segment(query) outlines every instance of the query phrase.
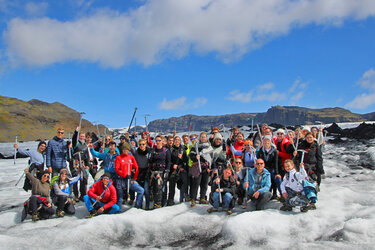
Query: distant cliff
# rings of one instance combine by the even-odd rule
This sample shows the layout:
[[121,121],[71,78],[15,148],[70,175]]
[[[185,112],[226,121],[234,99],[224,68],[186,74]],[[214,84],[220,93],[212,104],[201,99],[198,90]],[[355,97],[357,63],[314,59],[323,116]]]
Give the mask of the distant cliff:
[[[27,102],[15,98],[0,96],[0,142],[13,142],[17,134],[20,141],[27,141],[41,139],[51,139],[56,133],[56,129],[59,127],[63,127],[67,132],[75,130],[79,123],[80,116],[78,112],[58,102],[49,103],[34,99]],[[97,131],[96,127],[90,122],[84,119],[82,121],[82,131]],[[103,126],[100,126],[100,131],[103,131]],[[65,135],[67,138],[68,134]]]
[[149,130],[152,131],[169,132],[174,131],[175,123],[176,125],[177,131],[188,131],[189,127],[189,124],[192,124],[192,130],[196,130],[200,131],[204,130],[208,130],[213,126],[218,126],[223,124],[227,127],[231,127],[237,125],[243,126],[244,125],[249,126],[254,118],[254,124],[269,123],[276,123],[286,125],[315,124],[317,120],[324,123],[339,122],[357,122],[367,120],[367,118],[375,118],[373,113],[363,115],[355,114],[343,108],[330,108],[314,109],[292,106],[273,106],[264,113],[245,113],[216,116],[203,116],[187,115],[179,117],[174,117],[167,119],[160,119],[150,122],[149,126]]

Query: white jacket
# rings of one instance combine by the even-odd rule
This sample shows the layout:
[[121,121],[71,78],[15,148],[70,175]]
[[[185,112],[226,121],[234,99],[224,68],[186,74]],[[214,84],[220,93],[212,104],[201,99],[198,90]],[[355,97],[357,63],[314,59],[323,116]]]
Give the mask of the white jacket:
[[303,191],[302,181],[304,180],[308,180],[308,177],[304,167],[301,166],[299,172],[297,172],[295,168],[290,171],[289,173],[285,174],[285,175],[282,182],[280,186],[282,193],[286,193],[286,187],[288,187],[294,191],[296,192],[300,192]]

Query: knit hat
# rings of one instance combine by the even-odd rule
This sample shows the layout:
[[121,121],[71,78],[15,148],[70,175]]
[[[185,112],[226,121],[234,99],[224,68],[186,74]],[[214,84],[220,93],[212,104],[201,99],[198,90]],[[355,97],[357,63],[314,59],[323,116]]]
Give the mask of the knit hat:
[[127,138],[123,135],[121,135],[120,138],[120,140],[126,139]]
[[308,126],[304,126],[302,129],[302,131],[306,130],[310,132],[310,127]]
[[214,141],[217,139],[221,139],[222,141],[223,138],[221,134],[219,133],[215,133],[214,137]]
[[276,131],[276,134],[279,133],[285,134],[285,130],[280,128]]
[[125,142],[125,144],[124,142],[121,148],[121,152],[122,151],[125,149],[129,150],[129,152],[131,148],[130,147],[129,143]]
[[265,138],[262,140],[268,140],[272,141],[272,136],[271,135],[267,135],[263,137]]

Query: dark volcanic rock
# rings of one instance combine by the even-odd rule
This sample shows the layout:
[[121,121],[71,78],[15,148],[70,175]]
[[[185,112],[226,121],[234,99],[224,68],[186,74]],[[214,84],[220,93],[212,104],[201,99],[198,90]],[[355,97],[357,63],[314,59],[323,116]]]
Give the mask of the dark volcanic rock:
[[375,124],[367,124],[363,122],[358,127],[350,129],[345,129],[342,131],[343,135],[344,135],[349,138],[362,139],[374,139],[375,137]]
[[335,123],[334,122],[331,126],[325,129],[329,134],[337,134],[341,135],[343,132],[343,130]]

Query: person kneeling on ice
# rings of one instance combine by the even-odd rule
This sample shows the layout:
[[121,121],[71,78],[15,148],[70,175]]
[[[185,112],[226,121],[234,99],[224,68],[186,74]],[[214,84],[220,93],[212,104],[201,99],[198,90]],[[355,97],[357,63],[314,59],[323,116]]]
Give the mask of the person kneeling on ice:
[[81,177],[79,175],[73,178],[68,178],[68,172],[65,168],[60,170],[60,175],[52,178],[51,183],[52,188],[51,192],[51,196],[53,203],[57,206],[56,215],[59,217],[64,217],[64,212],[72,216],[75,212],[75,208],[73,202],[74,195],[72,195],[71,186],[79,181]]
[[88,217],[92,217],[101,214],[113,214],[118,212],[120,208],[116,203],[117,201],[117,195],[115,187],[112,185],[112,181],[110,179],[110,174],[106,173],[102,175],[101,179],[94,183],[90,189],[89,188],[88,195],[84,195],[84,201],[87,208],[90,213]]
[[50,190],[50,185],[49,181],[50,173],[46,170],[41,173],[41,180],[37,179],[30,173],[28,167],[24,171],[32,184],[32,195],[29,200],[25,202],[21,220],[23,221],[26,217],[28,213],[32,215],[32,219],[35,223],[40,218],[47,219],[56,212],[55,211],[51,203],[49,198]]
[[212,190],[214,190],[213,194],[212,195],[212,202],[213,207],[207,210],[209,213],[218,211],[218,207],[219,207],[221,200],[222,202],[222,206],[223,210],[227,212],[228,215],[232,214],[230,207],[232,199],[235,194],[236,190],[236,182],[233,176],[232,175],[232,170],[230,166],[228,166],[225,170],[224,168],[223,174],[220,179],[218,175],[217,176],[217,177],[213,183],[212,186]]
[[252,204],[255,205],[255,210],[263,210],[266,203],[269,202],[272,196],[271,192],[269,191],[271,187],[271,175],[268,170],[264,168],[265,164],[262,158],[257,159],[255,164],[255,168],[248,169],[247,176],[244,183],[244,189],[247,190],[247,194],[251,200]]
[[284,205],[279,210],[286,211],[291,211],[294,206],[300,206],[300,212],[306,212],[311,209],[315,209],[315,204],[310,202],[310,201],[305,194],[303,184],[308,181],[308,176],[304,168],[303,164],[301,164],[298,170],[296,169],[293,160],[286,160],[284,163],[284,167],[287,172],[284,177],[283,181],[281,184],[281,188],[282,194],[286,201]]

